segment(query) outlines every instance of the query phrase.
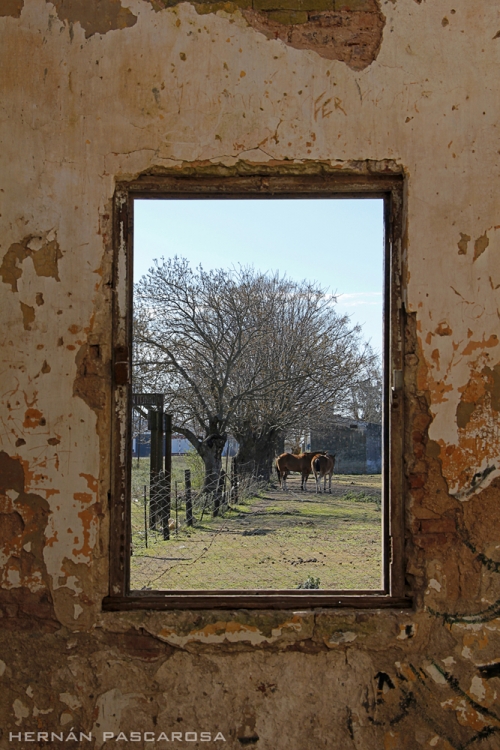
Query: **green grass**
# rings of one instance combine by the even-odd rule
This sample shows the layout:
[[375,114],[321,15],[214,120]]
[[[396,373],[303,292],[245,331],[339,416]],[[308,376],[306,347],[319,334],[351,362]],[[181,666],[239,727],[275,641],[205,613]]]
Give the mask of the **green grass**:
[[[316,495],[311,491],[304,493],[298,491],[298,479],[289,479],[290,493],[271,487],[256,493],[227,510],[222,517],[214,518],[206,512],[201,522],[201,505],[195,509],[196,526],[189,528],[185,525],[185,510],[182,503],[178,514],[179,528],[171,531],[171,540],[165,541],[149,532],[148,549],[144,544],[144,507],[140,498],[132,502],[132,518],[134,553],[131,559],[131,583],[134,590],[145,588],[167,590],[194,589],[203,590],[226,589],[295,589],[319,578],[319,589],[381,589],[381,516],[380,507],[381,485],[380,476],[335,476],[332,495]],[[173,464],[173,481],[183,481],[186,457],[175,457]],[[138,471],[134,471],[133,484],[148,472],[142,462]]]

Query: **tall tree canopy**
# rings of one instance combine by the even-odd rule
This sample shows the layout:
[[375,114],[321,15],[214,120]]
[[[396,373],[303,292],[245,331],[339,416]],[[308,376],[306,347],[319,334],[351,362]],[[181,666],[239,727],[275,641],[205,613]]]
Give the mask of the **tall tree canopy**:
[[308,281],[296,282],[284,276],[264,274],[252,268],[205,270],[191,269],[187,259],[176,258],[158,261],[136,285],[134,299],[134,386],[136,390],[164,392],[167,409],[173,414],[174,429],[189,439],[205,463],[205,490],[217,493],[223,447],[230,431],[240,443],[239,459],[259,474],[267,476],[274,452],[287,429],[303,426],[347,405],[352,388],[374,355],[360,342],[360,328],[350,324],[349,317],[336,314],[332,296]]

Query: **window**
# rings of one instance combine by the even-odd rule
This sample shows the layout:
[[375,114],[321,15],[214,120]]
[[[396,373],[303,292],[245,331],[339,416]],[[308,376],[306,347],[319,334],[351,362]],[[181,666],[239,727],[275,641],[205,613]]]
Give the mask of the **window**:
[[403,566],[403,315],[401,281],[402,176],[393,174],[290,174],[270,171],[264,174],[220,176],[207,174],[146,177],[117,187],[115,201],[114,411],[111,564],[111,589],[104,608],[405,606]]

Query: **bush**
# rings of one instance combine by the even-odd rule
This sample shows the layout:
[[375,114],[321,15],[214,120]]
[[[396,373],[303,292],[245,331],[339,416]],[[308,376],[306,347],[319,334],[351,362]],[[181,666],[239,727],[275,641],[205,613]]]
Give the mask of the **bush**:
[[297,587],[299,589],[320,589],[320,577],[315,578],[311,575],[309,575],[305,582],[300,583]]

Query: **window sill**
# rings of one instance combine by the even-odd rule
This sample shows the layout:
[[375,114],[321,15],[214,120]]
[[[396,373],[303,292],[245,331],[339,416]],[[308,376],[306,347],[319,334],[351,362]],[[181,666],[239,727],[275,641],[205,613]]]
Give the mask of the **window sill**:
[[104,612],[141,610],[218,609],[291,609],[316,608],[397,609],[413,608],[413,599],[409,597],[393,597],[383,593],[359,591],[355,593],[333,592],[303,593],[258,591],[212,592],[177,591],[172,593],[155,591],[135,592],[127,596],[107,596],[101,604]]

